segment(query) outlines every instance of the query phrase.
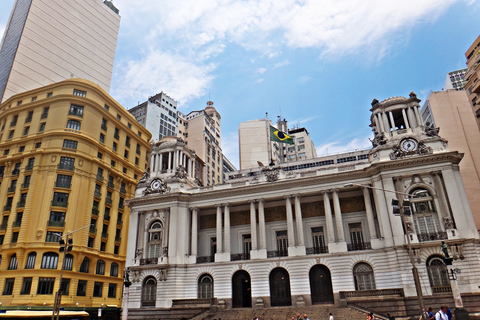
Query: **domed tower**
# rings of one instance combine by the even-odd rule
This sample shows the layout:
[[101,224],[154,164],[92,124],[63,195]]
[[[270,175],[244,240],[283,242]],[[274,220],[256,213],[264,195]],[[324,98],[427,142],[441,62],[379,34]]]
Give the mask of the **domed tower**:
[[435,128],[428,123],[424,124],[421,117],[419,101],[421,101],[414,92],[410,92],[409,98],[401,97],[391,97],[380,102],[376,99],[372,100],[371,117],[371,126],[374,133],[374,139],[372,140],[373,148],[371,152],[371,162],[394,160],[417,155],[424,155],[448,151],[447,141],[438,136],[439,128]]

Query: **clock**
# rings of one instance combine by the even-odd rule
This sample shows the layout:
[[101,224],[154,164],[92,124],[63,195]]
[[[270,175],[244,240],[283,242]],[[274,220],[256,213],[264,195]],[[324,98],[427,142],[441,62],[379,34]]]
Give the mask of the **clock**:
[[401,143],[400,146],[403,151],[409,152],[413,151],[417,149],[417,141],[413,139],[409,138],[408,139],[404,139]]
[[150,185],[151,189],[155,190],[159,190],[161,188],[161,184],[162,184],[160,179],[154,179],[151,183]]

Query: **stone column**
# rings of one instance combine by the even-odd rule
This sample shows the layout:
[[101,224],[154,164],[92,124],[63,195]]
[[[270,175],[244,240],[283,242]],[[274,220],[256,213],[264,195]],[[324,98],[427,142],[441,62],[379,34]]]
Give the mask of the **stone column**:
[[151,172],[154,173],[155,171],[156,166],[155,165],[155,154],[151,154],[151,158],[150,162]]
[[450,211],[448,205],[448,204],[444,190],[444,187],[440,177],[441,173],[441,171],[435,171],[431,173],[433,177],[435,190],[439,201],[439,206],[437,207],[439,212],[439,216],[440,220],[442,220],[441,218],[445,217],[449,217],[450,219]]
[[[406,240],[405,236],[406,236],[402,226],[402,220],[400,216],[395,216],[391,213],[393,209],[391,205],[393,198],[398,198],[398,196],[395,192],[397,191],[393,182],[393,179],[389,177],[384,177],[382,180],[383,184],[383,188],[391,192],[383,192],[383,197],[385,198],[387,206],[386,205],[386,210],[385,214],[390,221],[390,227],[389,227],[392,231],[393,237],[396,245],[403,245]],[[408,221],[408,219],[405,220]]]
[[191,253],[192,257],[197,255],[198,233],[198,208],[192,208],[192,215],[191,222],[192,220],[191,231]]
[[294,229],[293,224],[294,226],[293,217],[292,207],[291,200],[291,196],[289,195],[285,197],[286,199],[286,210],[287,226],[288,246],[291,247],[295,246]]
[[334,189],[336,190],[333,190],[333,201],[335,217],[335,221],[337,229],[338,242],[343,242],[345,241],[345,237],[344,233],[342,216],[341,212],[339,199],[338,194],[338,190]]
[[328,191],[322,191],[323,197],[324,206],[326,223],[327,235],[327,243],[334,243],[335,241],[335,235],[333,221],[330,203],[329,194],[328,196]]
[[216,238],[217,254],[223,252],[223,248],[222,237],[223,236],[222,231],[222,206],[217,204],[216,209]]
[[396,129],[396,125],[394,120],[392,112],[390,112],[392,111],[388,112],[391,123],[391,126],[394,131]]
[[257,226],[256,215],[255,200],[250,200],[250,212],[251,234],[252,250],[257,250]]
[[408,107],[407,110],[407,115],[409,122],[410,126],[412,129],[418,126],[416,118],[415,111],[410,107]]
[[404,121],[406,129],[409,129],[410,128],[407,115],[406,114],[405,109],[402,108],[402,114]]
[[143,232],[143,229],[140,229],[139,222],[139,213],[135,210],[131,210],[130,217],[128,235],[129,239],[136,244],[135,246],[131,245],[127,245],[126,264],[127,266],[132,265],[139,265],[139,261],[140,257],[136,258],[136,253],[138,249],[143,249],[143,247],[139,247],[138,240],[139,233]]
[[381,118],[380,114],[376,114],[375,117],[377,125],[377,131],[380,133],[385,133],[385,128],[384,130],[383,122]]
[[171,173],[172,165],[172,152],[168,152],[168,166],[167,170],[170,170]]
[[258,207],[259,217],[259,237],[260,249],[266,249],[266,232],[265,223],[264,204],[264,200],[260,198]]
[[[393,241],[392,228],[390,222],[389,215],[391,211],[390,204],[387,202],[383,191],[378,189],[373,189],[373,193],[375,204],[376,209],[377,207],[377,211],[380,227],[380,237],[383,237],[384,241],[384,245],[388,247],[393,245]],[[373,186],[376,188],[384,188],[380,180],[376,180],[378,181],[374,181]],[[401,221],[397,221],[397,225],[401,225]]]
[[375,225],[371,200],[369,189],[365,187],[362,187],[365,204],[366,209],[366,213],[368,225],[370,236],[373,239],[378,239],[376,230]]
[[161,172],[163,169],[163,153],[160,153],[159,156],[159,163],[158,170]]
[[229,253],[231,252],[230,243],[231,243],[230,234],[230,204],[226,202],[224,209],[224,229],[225,229],[224,233],[225,237],[224,246],[224,252]]
[[386,112],[382,112],[382,114],[380,115],[382,115],[384,127],[386,131],[386,133],[390,134],[391,128],[386,114],[384,113]]
[[297,246],[305,246],[304,235],[303,225],[301,207],[300,198],[301,197],[297,194],[294,199],[295,207],[295,216],[297,235]]
[[419,106],[415,106],[414,109],[418,126],[422,125],[423,123],[420,111],[419,109],[421,108]]

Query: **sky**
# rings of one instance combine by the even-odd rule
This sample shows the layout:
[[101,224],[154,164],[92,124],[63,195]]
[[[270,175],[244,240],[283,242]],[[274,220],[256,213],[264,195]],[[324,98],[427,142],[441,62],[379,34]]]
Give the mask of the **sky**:
[[[114,4],[120,11],[121,23],[110,94],[127,109],[162,91],[178,101],[179,110],[186,114],[206,107],[206,102],[211,100],[222,118],[222,150],[238,169],[238,127],[240,122],[268,117],[274,123],[278,116],[288,121],[289,128],[305,126],[315,144],[318,156],[371,147],[370,108],[372,99],[382,100],[396,96],[407,97],[412,90],[424,101],[430,92],[443,90],[448,72],[466,67],[465,52],[480,33],[480,0],[183,0],[176,1],[162,0],[114,0]],[[4,31],[14,0],[0,0],[0,35]]]

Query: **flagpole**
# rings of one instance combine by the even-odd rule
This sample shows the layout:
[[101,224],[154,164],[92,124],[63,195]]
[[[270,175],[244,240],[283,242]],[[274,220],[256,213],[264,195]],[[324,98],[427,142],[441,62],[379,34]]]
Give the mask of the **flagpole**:
[[270,158],[270,164],[268,165],[272,166],[274,165],[273,160],[271,144],[270,129],[268,121],[268,111],[266,114],[266,118],[265,125],[267,136],[267,145],[268,155]]

